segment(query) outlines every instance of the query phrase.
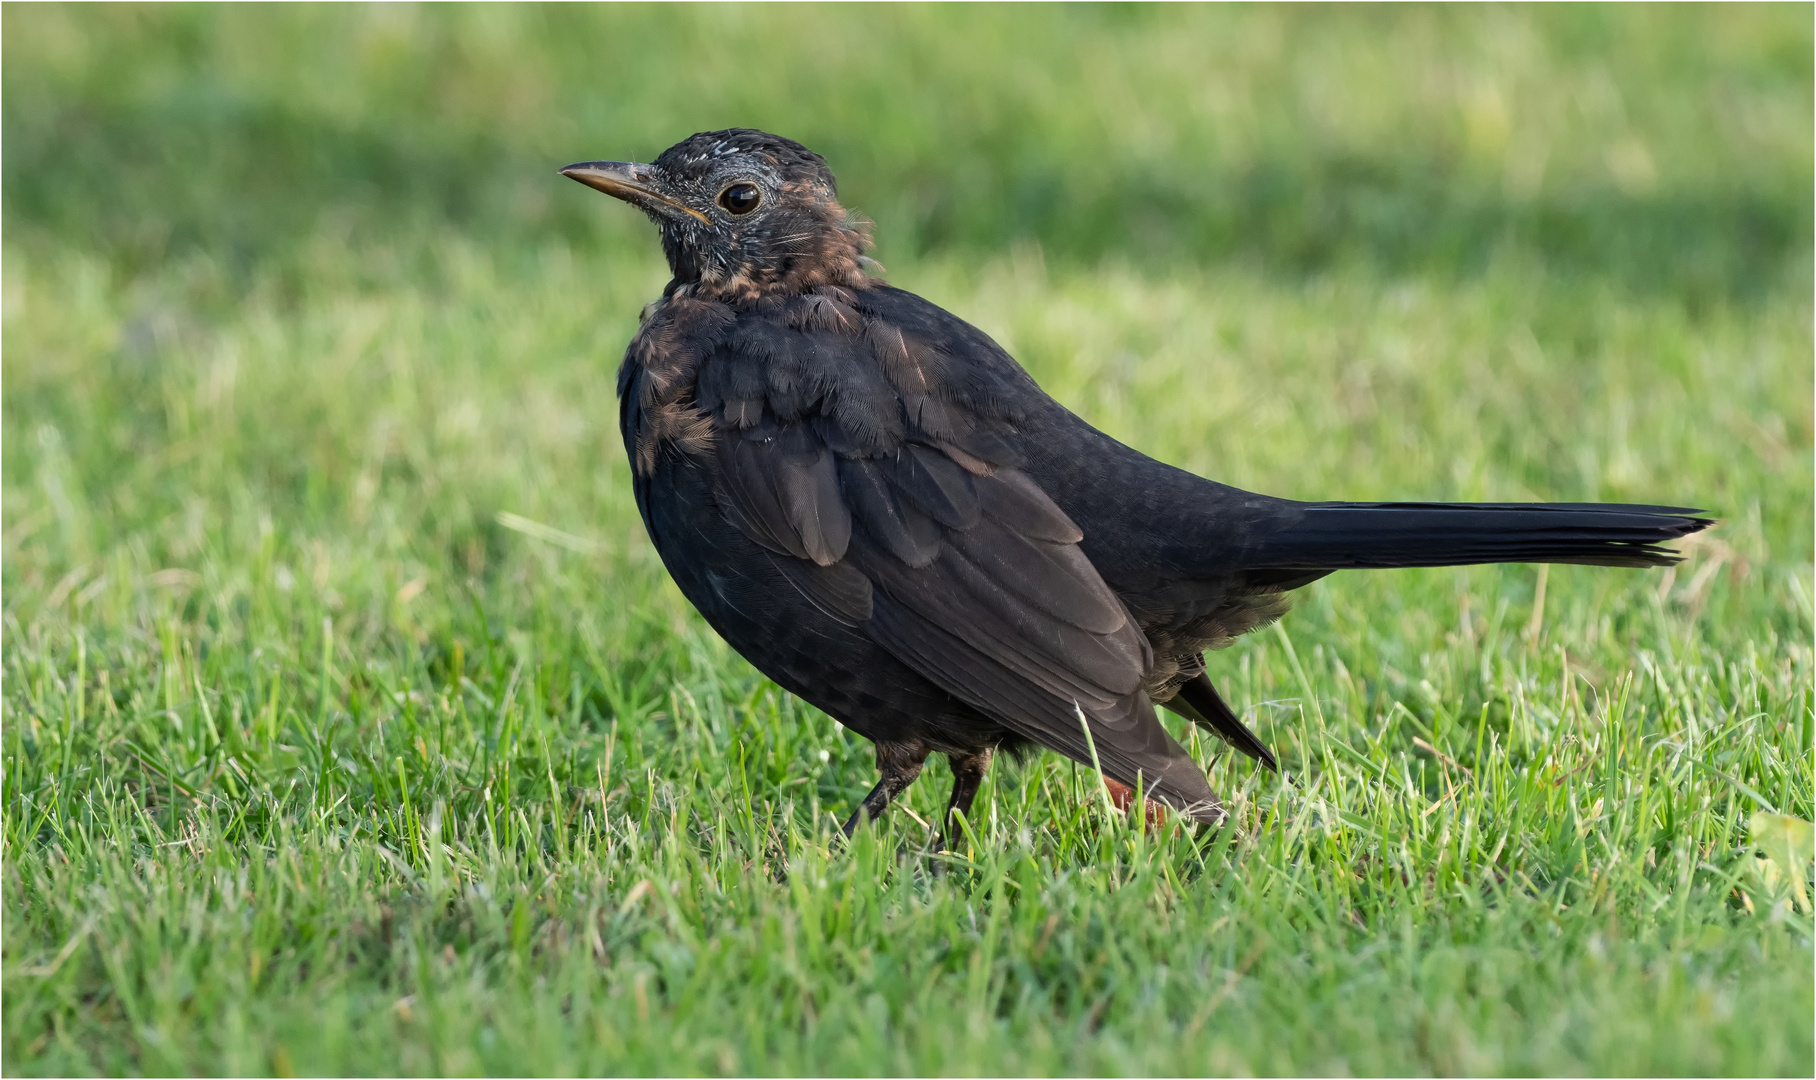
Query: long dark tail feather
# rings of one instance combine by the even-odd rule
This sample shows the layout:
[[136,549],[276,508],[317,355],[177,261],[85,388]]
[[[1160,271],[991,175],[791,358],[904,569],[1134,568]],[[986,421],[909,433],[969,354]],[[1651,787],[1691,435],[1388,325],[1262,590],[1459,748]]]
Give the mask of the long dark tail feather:
[[[1682,557],[1665,545],[1715,524],[1693,508],[1631,504],[1527,504],[1333,503],[1298,504],[1303,516],[1253,543],[1240,556],[1249,584],[1280,590],[1297,588],[1338,569],[1447,566],[1521,562],[1636,567],[1670,566]],[[1278,763],[1270,751],[1222,699],[1207,675],[1200,673],[1163,706],[1216,734],[1237,749],[1278,773]]]
[[1261,539],[1243,555],[1248,568],[1258,570],[1321,570],[1462,565],[1521,562],[1637,567],[1669,566],[1681,557],[1664,545],[1714,524],[1696,509],[1653,505],[1548,503],[1542,504],[1332,503],[1301,504],[1303,518]]
[[1264,743],[1244,724],[1224,701],[1206,674],[1202,673],[1184,684],[1172,700],[1163,703],[1165,707],[1212,732],[1238,750],[1275,772],[1279,771],[1277,761]]

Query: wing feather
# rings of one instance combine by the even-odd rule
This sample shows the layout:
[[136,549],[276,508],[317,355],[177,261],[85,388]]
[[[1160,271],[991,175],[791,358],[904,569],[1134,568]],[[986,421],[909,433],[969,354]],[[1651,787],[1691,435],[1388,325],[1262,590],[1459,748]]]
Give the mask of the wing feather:
[[868,578],[847,563],[836,563],[822,566],[802,559],[772,556],[772,561],[796,589],[825,614],[847,626],[859,626],[871,619],[873,614],[873,590]]
[[950,457],[933,448],[916,443],[909,443],[892,459],[891,480],[901,494],[941,524],[956,530],[969,529],[975,524],[981,511],[972,475]]
[[1083,538],[1083,532],[1026,473],[1012,468],[977,478],[976,483],[984,511],[998,521],[1031,539],[1060,544],[1078,544]]
[[1029,604],[1055,618],[1094,635],[1113,635],[1128,622],[1128,612],[1075,544],[1060,544],[1034,539],[992,518],[973,528],[951,533],[951,545],[983,578],[997,584],[1022,603]]
[[841,495],[833,456],[818,445],[808,425],[762,425],[741,433],[727,432],[718,441],[721,482],[717,488],[723,510],[738,527],[771,551],[807,559],[823,567],[842,558],[851,537],[851,514]]
[[842,459],[839,463],[840,480],[854,517],[871,537],[902,562],[912,567],[925,567],[939,554],[941,531],[939,525],[913,505],[899,498],[879,463],[862,459]]

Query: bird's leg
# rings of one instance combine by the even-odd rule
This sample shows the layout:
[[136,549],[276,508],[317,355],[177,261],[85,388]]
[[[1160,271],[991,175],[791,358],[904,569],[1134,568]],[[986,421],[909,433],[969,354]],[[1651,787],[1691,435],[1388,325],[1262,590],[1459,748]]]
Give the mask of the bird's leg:
[[947,754],[954,778],[951,795],[935,850],[945,850],[960,838],[957,816],[963,813],[968,819],[973,801],[992,760],[993,748],[987,747],[970,755]]
[[920,773],[929,751],[917,744],[878,742],[876,746],[876,759],[881,778],[840,830],[847,837],[851,836],[863,821],[876,819],[900,793],[913,783]]

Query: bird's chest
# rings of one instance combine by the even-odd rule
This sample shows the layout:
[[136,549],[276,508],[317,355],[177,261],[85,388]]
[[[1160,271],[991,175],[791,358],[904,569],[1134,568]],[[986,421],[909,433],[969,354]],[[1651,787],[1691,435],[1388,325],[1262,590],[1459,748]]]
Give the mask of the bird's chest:
[[699,406],[698,382],[702,364],[737,318],[723,305],[672,295],[646,308],[639,331],[628,346],[619,372],[620,429],[635,476],[650,477],[663,454],[694,458],[711,450],[714,420]]
[[713,453],[716,443],[751,432],[811,423],[838,451],[879,454],[899,444],[904,436],[904,404],[900,390],[887,376],[885,360],[859,312],[857,295],[841,287],[777,296],[737,307],[680,293],[654,304],[627,351],[620,379],[622,429],[630,459],[639,475],[649,475],[663,457],[700,461]]

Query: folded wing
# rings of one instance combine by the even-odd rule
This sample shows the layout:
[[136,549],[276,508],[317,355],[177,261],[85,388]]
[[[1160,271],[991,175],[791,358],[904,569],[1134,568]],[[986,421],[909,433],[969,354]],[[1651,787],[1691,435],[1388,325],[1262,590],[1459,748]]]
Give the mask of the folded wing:
[[725,517],[769,552],[782,573],[822,612],[862,631],[916,671],[1017,734],[1135,786],[1195,817],[1219,821],[1223,815],[1199,767],[1157,721],[1142,682],[1153,661],[1148,640],[1080,548],[1081,530],[1018,465],[1013,448],[1015,417],[992,405],[990,386],[930,343],[864,307],[861,294],[828,289],[773,319],[744,320],[700,359],[696,407],[713,425],[718,499]]

